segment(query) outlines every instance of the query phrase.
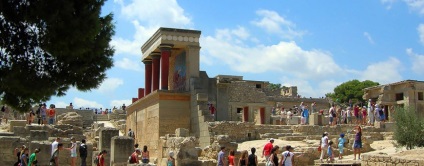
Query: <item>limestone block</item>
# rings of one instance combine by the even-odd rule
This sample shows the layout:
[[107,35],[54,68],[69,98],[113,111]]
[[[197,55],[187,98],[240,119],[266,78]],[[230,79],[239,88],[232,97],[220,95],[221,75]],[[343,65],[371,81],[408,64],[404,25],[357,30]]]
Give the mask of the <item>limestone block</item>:
[[83,117],[77,113],[75,112],[68,112],[57,116],[57,124],[68,124],[74,126],[83,127]]
[[[49,160],[51,156],[51,143],[53,142],[47,141],[31,141],[29,147],[30,152],[35,152],[33,151],[37,148],[40,149],[40,153],[37,154],[38,165],[47,165],[49,164]],[[61,161],[59,162],[63,164],[67,159],[63,157],[58,159]],[[61,152],[61,156],[63,156],[62,154]],[[69,157],[68,155],[65,157]]]
[[187,129],[181,128],[177,128],[175,132],[176,133],[176,137],[188,137],[189,135],[189,130]]
[[118,129],[110,128],[102,128],[99,133],[99,150],[105,150],[110,151],[111,147],[111,143],[112,137],[117,136],[119,136],[119,131]]
[[22,146],[23,145],[29,146],[26,140],[25,139],[21,139],[17,136],[0,136],[0,165],[12,165],[16,162],[17,158],[13,153],[14,149]]
[[13,129],[14,127],[13,132],[14,130],[14,135],[21,137],[24,137],[29,136],[29,132],[28,134],[27,130],[25,130],[25,127],[21,126],[14,126]]
[[15,131],[14,130],[15,125],[16,126],[20,126],[25,127],[26,123],[27,123],[26,120],[9,120],[10,123],[9,130],[11,132]]
[[49,134],[47,131],[43,130],[31,130],[30,133],[30,137],[31,141],[41,141],[48,140]]
[[134,151],[134,139],[130,137],[124,136],[115,136],[113,137],[112,138],[111,146],[110,159],[112,160],[109,162],[113,165],[117,165],[122,164],[126,165],[127,161],[128,163],[128,158]]

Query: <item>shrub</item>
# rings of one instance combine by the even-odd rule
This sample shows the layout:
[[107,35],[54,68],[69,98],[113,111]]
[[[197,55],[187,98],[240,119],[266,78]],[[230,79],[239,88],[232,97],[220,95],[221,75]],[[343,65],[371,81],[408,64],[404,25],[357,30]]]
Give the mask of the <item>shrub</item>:
[[395,110],[394,116],[396,123],[395,127],[396,126],[394,134],[394,138],[397,142],[398,144],[402,146],[406,146],[407,149],[412,149],[415,147],[424,147],[424,119],[419,117],[415,108],[411,107],[396,107]]

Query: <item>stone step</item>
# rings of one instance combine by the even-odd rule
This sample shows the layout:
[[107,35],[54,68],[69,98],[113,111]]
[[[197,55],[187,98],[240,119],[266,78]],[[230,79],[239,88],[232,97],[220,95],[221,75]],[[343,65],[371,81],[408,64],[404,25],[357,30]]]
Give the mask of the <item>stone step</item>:
[[318,158],[318,160],[314,160],[314,165],[317,166],[348,166],[361,166],[361,161],[359,160],[347,159],[343,159],[339,160],[336,156],[335,159],[332,163],[327,162],[324,158],[322,163]]
[[281,138],[283,139],[279,138],[279,139],[287,141],[301,141],[305,140],[307,136],[304,136],[296,135],[294,136],[286,136]]
[[289,129],[262,129],[258,131],[259,134],[272,133],[293,133],[293,130]]
[[262,139],[276,138],[280,138],[279,139],[283,137],[290,136],[301,136],[297,133],[266,133],[264,134],[259,134],[261,140]]

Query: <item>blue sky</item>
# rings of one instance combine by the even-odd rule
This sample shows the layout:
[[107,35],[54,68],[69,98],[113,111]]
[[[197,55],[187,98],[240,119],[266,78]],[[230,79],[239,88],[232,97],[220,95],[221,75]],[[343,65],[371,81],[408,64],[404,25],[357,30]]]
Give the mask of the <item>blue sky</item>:
[[424,80],[424,0],[375,0],[341,1],[335,0],[321,1],[269,0],[265,1],[253,0],[249,1],[239,0],[226,1],[222,0],[183,1],[167,0],[108,0],[103,8],[103,14],[113,12],[116,25],[116,33],[111,43],[115,48],[114,67],[107,71],[108,78],[96,89],[86,92],[79,92],[74,89],[69,90],[66,96],[52,98],[48,103],[52,103],[59,107],[64,107],[71,102],[77,107],[96,107],[109,108],[131,103],[131,98],[137,96],[137,88],[144,88],[144,66],[141,61],[141,45],[160,27],[169,27],[202,30],[200,42],[201,46],[200,68],[213,77],[219,74],[240,75],[249,80],[262,80],[289,86],[298,86],[299,95],[310,97],[320,97],[332,91],[334,87],[346,81],[354,79],[375,81],[381,84],[395,82],[407,79]]

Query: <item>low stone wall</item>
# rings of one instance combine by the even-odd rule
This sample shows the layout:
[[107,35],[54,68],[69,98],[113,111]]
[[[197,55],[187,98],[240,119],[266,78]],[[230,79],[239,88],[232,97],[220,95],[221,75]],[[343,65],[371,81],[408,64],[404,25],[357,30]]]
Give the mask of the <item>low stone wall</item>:
[[211,139],[215,139],[214,137],[217,135],[228,135],[229,139],[233,142],[240,142],[258,139],[256,136],[256,131],[254,122],[244,122],[224,121],[221,121],[217,122],[209,122],[209,130],[211,138]]
[[398,156],[378,155],[369,155],[366,154],[362,155],[361,165],[372,166],[381,166],[385,165],[390,166],[390,165],[403,166],[420,166],[424,165],[424,158],[420,157],[417,156],[415,159],[408,158],[403,156]]

